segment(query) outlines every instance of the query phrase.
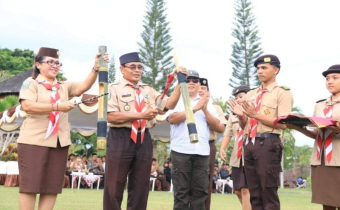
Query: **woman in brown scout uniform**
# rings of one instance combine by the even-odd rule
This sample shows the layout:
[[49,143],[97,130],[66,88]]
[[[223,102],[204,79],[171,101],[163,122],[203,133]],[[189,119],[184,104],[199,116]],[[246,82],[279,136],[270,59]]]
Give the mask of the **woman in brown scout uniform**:
[[[243,210],[251,210],[250,197],[249,190],[246,183],[246,178],[244,172],[243,161],[242,156],[243,144],[243,140],[245,133],[238,123],[238,119],[237,115],[230,114],[228,121],[227,126],[224,133],[224,138],[220,148],[220,157],[222,161],[226,162],[226,155],[225,150],[228,146],[231,139],[234,135],[234,143],[233,150],[231,155],[229,164],[232,166],[232,172],[233,186],[235,193],[238,197],[241,203]],[[245,99],[246,94],[249,90],[249,86],[238,86],[233,94],[237,103],[241,105]]]
[[[19,204],[21,210],[25,209],[29,210],[34,209],[36,200],[36,195],[40,193],[39,202],[39,209],[47,210],[53,209],[57,196],[61,191],[66,167],[68,148],[71,143],[70,136],[70,125],[68,121],[68,112],[74,108],[75,104],[68,100],[73,97],[81,95],[91,87],[96,80],[99,63],[98,59],[100,54],[96,55],[93,69],[83,82],[62,82],[57,80],[56,77],[62,65],[59,61],[59,51],[55,49],[42,47],[36,56],[34,62],[32,77],[25,80],[20,91],[19,99],[21,104],[21,108],[27,113],[27,117],[21,127],[18,143],[20,189]],[[104,59],[108,62],[108,55],[104,55]]]
[[[287,124],[287,128],[294,129],[315,140],[314,146],[311,159],[312,179],[312,202],[315,203],[322,204],[324,210],[331,210],[340,209],[340,193],[339,189],[340,177],[340,132],[339,127],[331,126],[330,129],[322,130],[308,130],[304,127],[300,127],[289,124]],[[325,78],[326,76],[326,86],[328,90],[332,95],[326,99],[321,100],[316,103],[314,111],[314,117],[328,117],[338,121],[340,120],[340,65],[334,65],[322,73]]]

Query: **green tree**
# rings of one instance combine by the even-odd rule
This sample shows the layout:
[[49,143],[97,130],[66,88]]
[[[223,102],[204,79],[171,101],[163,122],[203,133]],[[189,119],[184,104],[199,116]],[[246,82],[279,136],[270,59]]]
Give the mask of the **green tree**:
[[222,109],[224,112],[228,109],[228,105],[227,101],[223,101],[222,97],[217,98],[213,98],[212,96],[213,102],[213,104],[219,105]]
[[10,78],[10,76],[8,72],[9,71],[6,71],[0,70],[0,82],[1,82]]
[[296,146],[294,150],[295,155],[294,164],[295,167],[299,167],[300,169],[301,175],[304,177],[308,177],[309,175],[309,170],[305,170],[305,169],[310,167],[310,160],[313,148],[307,145],[305,145],[300,147]]
[[108,82],[109,84],[114,82],[115,80],[116,73],[115,62],[114,56],[113,55],[110,61],[108,72]]
[[[32,68],[35,55],[33,51],[28,49],[23,50],[19,49],[9,50],[11,49],[3,48],[5,49],[0,49],[0,82],[1,82],[10,78],[18,74],[26,71]],[[65,81],[68,79],[67,78],[63,76],[63,72],[64,71],[60,70],[58,76],[57,74],[57,79],[61,81]]]
[[166,21],[166,11],[165,4],[163,0],[148,0],[146,8],[147,8],[146,15],[144,16],[143,25],[144,30],[141,34],[142,42],[138,43],[139,47],[140,57],[143,63],[145,68],[143,72],[142,82],[148,84],[152,85],[156,90],[160,90],[164,85],[167,79],[167,76],[171,71],[174,67],[174,65],[172,62],[172,56],[168,54],[173,50],[169,45],[172,40],[171,36],[169,34],[169,29],[168,24],[170,23]]
[[72,144],[70,148],[69,149],[69,154],[73,152],[74,153],[81,155],[87,155],[88,157],[92,155],[92,153],[97,152],[96,147],[97,138],[96,134],[92,135],[88,137],[85,137],[77,133],[71,131],[71,140]]
[[5,97],[1,99],[0,100],[0,112],[2,112],[9,109],[14,106],[19,104],[19,101],[17,96],[13,95],[10,95]]
[[[296,165],[295,161],[296,157],[295,144],[296,140],[293,134],[294,131],[289,129],[285,129],[284,131],[283,129],[283,134],[281,137],[283,141],[284,149],[283,153],[284,159],[284,170],[290,169],[294,167]],[[292,109],[292,113],[302,115],[301,109],[297,107],[293,107]]]
[[250,0],[236,0],[235,3],[235,11],[236,9],[234,27],[232,31],[232,35],[236,40],[232,46],[232,53],[230,61],[233,65],[233,69],[232,76],[229,80],[229,86],[234,88],[243,85],[248,85],[251,87],[260,85],[260,82],[257,76],[257,69],[253,67],[254,60],[258,57],[263,53],[260,46],[260,39],[258,35],[258,30],[255,24],[255,18],[252,12],[252,8]]
[[14,51],[6,48],[2,49],[0,49],[0,70],[5,71],[7,71],[10,76],[11,77],[28,70],[32,68],[33,61],[34,57],[35,56],[33,51],[26,49],[27,50],[15,49]]

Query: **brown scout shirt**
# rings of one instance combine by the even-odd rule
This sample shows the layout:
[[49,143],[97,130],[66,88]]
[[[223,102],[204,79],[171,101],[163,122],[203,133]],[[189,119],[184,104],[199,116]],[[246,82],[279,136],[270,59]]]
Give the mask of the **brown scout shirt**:
[[[123,77],[122,79],[110,85],[109,92],[112,95],[108,101],[108,105],[107,112],[128,112],[132,113],[135,109],[135,89],[128,85],[134,85],[125,79]],[[154,89],[149,85],[138,82],[137,86],[139,86],[143,95],[146,106],[150,106],[151,108],[155,109],[161,95],[161,94]],[[109,127],[124,127],[131,128],[131,122],[124,122],[126,123],[117,124],[109,123]],[[151,128],[155,126],[156,122],[156,117],[152,120],[148,121],[146,128]],[[160,110],[164,110],[165,106],[169,97],[165,96],[160,107]]]
[[[71,145],[70,132],[70,124],[68,121],[68,113],[60,112],[59,117],[59,128],[57,136],[51,134],[47,139],[44,139],[47,132],[49,121],[49,113],[33,114],[27,113],[27,116],[21,127],[19,137],[17,141],[19,143],[26,144],[49,147],[57,147],[57,138],[59,138],[60,145],[63,147]],[[44,81],[45,79],[39,74],[36,80],[30,77],[24,81],[19,95],[19,100],[29,100],[40,103],[50,104],[51,96],[51,90],[47,90],[44,86],[38,83],[37,81]],[[58,92],[60,96],[61,102],[67,101],[75,96],[77,87],[81,83],[77,82],[60,82],[60,88]],[[57,83],[56,79],[53,84]]]
[[[340,134],[333,134],[333,139],[332,143],[333,147],[332,152],[332,157],[330,162],[326,161],[325,161],[325,165],[328,166],[340,166]],[[314,115],[316,117],[323,117],[322,113],[324,108],[325,108],[328,103],[328,105],[332,103],[331,98],[327,98],[327,100],[321,101],[315,104]],[[315,140],[315,141],[311,158],[311,165],[321,165],[321,158],[317,160],[317,140]],[[337,103],[333,105],[332,111],[333,119],[338,120],[340,120],[340,103]],[[325,141],[323,141],[322,144],[321,155],[324,155],[324,160],[326,160],[324,149],[324,145]],[[340,102],[340,99],[336,99],[339,100]]]
[[[291,93],[289,89],[285,87],[281,86],[277,86],[276,81],[267,87],[268,92],[263,94],[262,101],[259,113],[275,118],[289,115],[291,112],[293,104],[293,98]],[[258,121],[257,129],[257,133],[273,133],[281,135],[282,129],[273,129],[272,127],[265,125]],[[258,90],[261,88],[259,87],[249,91],[246,95],[246,99],[245,100],[249,103],[256,103],[256,99],[259,94]],[[250,121],[248,120],[247,125]],[[247,133],[247,130],[244,131]]]
[[[234,141],[233,150],[230,159],[230,163],[229,161],[230,166],[239,168],[240,166],[240,158],[237,157],[237,150],[238,146],[237,135],[237,131],[239,128],[239,121],[237,115],[230,114],[229,117],[227,125],[225,131],[223,135],[226,136],[234,137]],[[247,133],[243,132],[244,135]],[[243,156],[243,151],[242,154]]]
[[[218,116],[220,123],[224,124],[225,126],[227,123],[227,119],[226,121],[225,116],[222,109],[219,105],[213,104],[214,107]],[[209,140],[217,140],[217,137],[216,132],[210,129],[210,135]]]

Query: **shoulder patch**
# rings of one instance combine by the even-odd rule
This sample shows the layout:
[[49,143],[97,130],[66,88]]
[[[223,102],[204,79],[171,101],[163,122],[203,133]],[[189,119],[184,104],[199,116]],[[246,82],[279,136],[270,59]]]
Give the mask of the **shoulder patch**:
[[287,91],[291,89],[286,86],[281,86],[279,87]]
[[327,99],[323,99],[316,101],[316,103],[322,102],[326,100]]
[[27,82],[23,83],[23,85],[21,86],[21,90],[25,90],[29,87],[30,83],[28,82]]

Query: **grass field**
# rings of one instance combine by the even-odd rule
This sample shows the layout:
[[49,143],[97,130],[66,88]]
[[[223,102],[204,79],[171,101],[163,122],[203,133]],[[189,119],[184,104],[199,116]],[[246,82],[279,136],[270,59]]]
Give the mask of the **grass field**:
[[[63,193],[59,195],[54,210],[98,210],[102,209],[103,190],[79,189],[81,190],[71,189],[63,189]],[[281,210],[318,210],[322,209],[321,205],[313,204],[311,202],[311,191],[308,189],[280,189],[279,194],[281,202]],[[162,192],[156,191],[149,193],[148,210],[171,210],[173,203],[173,194],[169,192]],[[241,206],[235,194],[213,194],[211,208],[213,210],[240,210]],[[0,210],[15,210],[19,208],[18,201],[19,194],[18,192],[19,188],[15,187],[8,187],[0,186]],[[127,195],[125,191],[122,209],[126,209],[126,199]]]

